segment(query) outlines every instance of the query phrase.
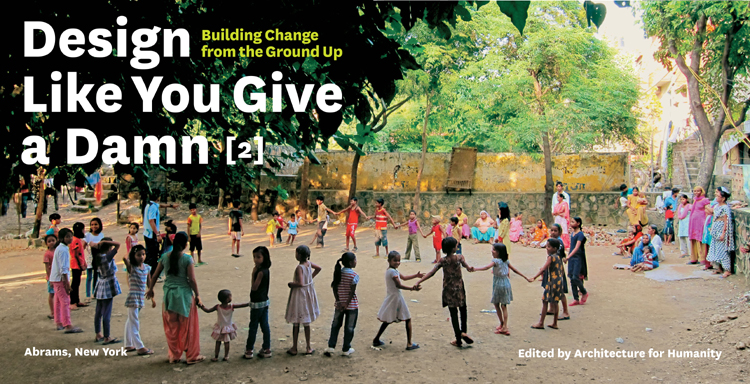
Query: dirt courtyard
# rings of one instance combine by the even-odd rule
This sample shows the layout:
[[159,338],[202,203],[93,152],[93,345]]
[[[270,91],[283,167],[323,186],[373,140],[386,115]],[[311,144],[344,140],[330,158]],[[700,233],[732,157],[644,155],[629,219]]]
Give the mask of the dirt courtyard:
[[[312,261],[324,269],[314,281],[322,314],[312,325],[313,356],[291,356],[284,353],[291,346],[292,326],[284,321],[285,307],[296,262],[293,247],[283,246],[271,248],[270,316],[273,358],[242,360],[250,309],[237,309],[233,317],[239,328],[237,339],[231,343],[230,362],[168,365],[161,313],[161,283],[156,286],[157,309],[144,308],[141,314],[141,334],[145,345],[155,351],[153,356],[43,357],[23,356],[28,348],[47,349],[106,348],[94,342],[94,305],[71,312],[73,323],[83,328],[85,333],[69,335],[54,331],[54,322],[48,319],[47,296],[43,277],[42,250],[17,248],[0,250],[0,300],[3,304],[0,361],[4,383],[48,382],[111,383],[140,381],[150,383],[273,383],[346,381],[366,383],[563,382],[643,382],[726,383],[748,381],[750,349],[736,349],[738,343],[750,344],[750,307],[743,295],[749,290],[741,275],[722,280],[704,272],[695,278],[662,282],[629,272],[613,270],[611,265],[628,261],[613,255],[611,247],[588,247],[589,280],[585,283],[591,294],[587,305],[570,308],[571,320],[559,322],[560,330],[529,328],[539,318],[542,290],[539,282],[529,283],[512,273],[513,302],[509,305],[511,337],[492,333],[498,322],[490,304],[492,272],[463,273],[467,291],[468,331],[476,343],[460,350],[450,345],[452,330],[447,309],[441,307],[441,272],[424,284],[421,292],[403,291],[413,317],[413,340],[422,348],[407,352],[403,324],[392,324],[382,338],[386,343],[379,351],[369,347],[381,323],[375,317],[385,295],[386,258],[374,259],[373,230],[365,227],[358,232],[359,318],[353,342],[354,355],[323,357],[333,316],[333,297],[330,287],[334,265],[344,245],[343,226],[329,228],[324,249],[312,249]],[[252,248],[268,244],[264,224],[245,225],[241,258],[231,257],[226,218],[209,218],[204,215],[204,260],[208,263],[195,269],[202,300],[208,306],[216,304],[218,290],[231,289],[236,304],[249,301]],[[511,251],[510,264],[531,277],[544,262],[544,251],[514,246]],[[124,304],[127,288],[126,276],[121,267],[117,276],[124,293],[113,300],[112,335],[122,339],[126,314]],[[434,257],[431,238],[420,240],[422,263],[402,262],[401,274],[430,271]],[[217,315],[199,312],[202,354],[211,358],[215,341],[209,337]],[[464,253],[470,265],[481,266],[491,262],[490,245],[464,243]],[[109,206],[94,215],[103,219],[105,235],[123,242],[127,228],[114,224],[114,206]],[[644,351],[645,358],[574,358],[575,351]],[[667,351],[705,351],[709,349],[722,353],[720,359],[667,357]],[[663,266],[688,275],[675,247],[668,248]],[[389,230],[390,249],[404,252],[407,230]],[[93,214],[75,214],[62,209],[64,228],[79,220],[87,224]],[[532,349],[555,352],[555,358],[519,358],[519,351]],[[0,218],[0,236],[17,230],[15,215]],[[186,230],[187,208],[168,212],[180,230]],[[296,244],[310,244],[314,226],[302,226]],[[570,359],[557,358],[558,350],[572,351]],[[665,351],[661,358],[649,357],[650,350]],[[120,262],[125,253],[124,246],[117,258]],[[259,330],[256,351],[260,348],[261,334]],[[336,347],[341,349],[342,330]],[[30,218],[22,223],[27,229]],[[305,339],[300,335],[301,350]]]

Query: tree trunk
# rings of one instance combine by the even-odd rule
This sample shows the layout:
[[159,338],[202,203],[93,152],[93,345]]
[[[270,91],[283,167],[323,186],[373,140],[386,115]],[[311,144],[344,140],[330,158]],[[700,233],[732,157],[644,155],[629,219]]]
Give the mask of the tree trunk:
[[224,200],[225,192],[223,188],[219,188],[219,197],[217,209],[220,211],[221,211],[224,203]]
[[301,173],[300,189],[300,193],[298,197],[298,204],[304,218],[307,218],[308,205],[309,183],[309,171],[310,163],[309,159],[305,156],[304,160]]
[[703,148],[700,167],[699,170],[698,178],[695,184],[703,187],[707,191],[707,195],[711,197],[712,193],[708,192],[712,179],[719,142],[719,135],[713,132],[708,132],[704,133],[701,129],[701,135],[703,143]]
[[38,238],[40,233],[41,221],[42,219],[44,206],[46,205],[46,197],[44,185],[44,177],[45,173],[43,169],[42,171],[38,173],[38,190],[37,195],[38,201],[36,209],[35,221],[31,238]]
[[257,179],[256,190],[251,200],[251,208],[250,212],[251,220],[256,221],[258,220],[259,203],[260,199],[261,183],[261,170],[259,167],[258,171],[258,175]]
[[[349,190],[348,201],[351,201],[352,198],[355,197],[357,189],[357,180],[358,168],[361,157],[359,152],[355,151],[355,154],[353,159],[350,177],[351,181]],[[358,147],[360,151],[363,150],[364,145],[359,143]]]
[[421,159],[416,181],[416,190],[412,206],[414,210],[418,212],[420,209],[420,202],[421,180],[424,168],[427,148],[427,141],[426,130],[428,125],[431,108],[431,93],[427,95],[427,103],[426,107],[424,120],[422,134],[422,146]]
[[547,224],[552,223],[553,220],[552,215],[552,206],[551,204],[554,188],[552,172],[552,157],[549,136],[548,132],[546,131],[542,133],[543,152],[544,156],[545,178],[545,195],[544,210],[542,216]]

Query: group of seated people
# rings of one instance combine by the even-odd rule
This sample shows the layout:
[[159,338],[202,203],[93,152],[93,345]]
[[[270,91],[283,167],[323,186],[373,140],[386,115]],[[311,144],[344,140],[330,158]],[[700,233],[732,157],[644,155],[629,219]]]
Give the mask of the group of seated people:
[[645,230],[639,223],[628,227],[628,237],[623,240],[618,246],[619,251],[612,255],[631,257],[630,268],[633,272],[646,271],[658,268],[660,258],[664,260],[662,252],[663,242],[659,235],[657,226],[653,224],[645,227]]

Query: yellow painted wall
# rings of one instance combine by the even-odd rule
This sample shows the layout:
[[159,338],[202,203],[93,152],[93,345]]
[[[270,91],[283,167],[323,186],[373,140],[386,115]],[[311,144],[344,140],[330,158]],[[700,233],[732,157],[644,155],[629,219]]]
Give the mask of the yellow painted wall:
[[[567,191],[601,192],[606,191],[616,191],[620,184],[628,182],[629,161],[627,153],[583,153],[553,156],[553,180],[563,182]],[[545,179],[543,159],[535,160],[529,156],[506,153],[478,153],[473,182],[473,189],[478,192],[543,192]],[[358,169],[358,190],[391,191],[415,191],[421,153],[371,153],[361,158]],[[321,166],[311,166],[309,177],[313,189],[348,190],[351,182],[350,176],[352,160],[354,156],[352,152],[337,151],[317,153]],[[443,191],[447,177],[451,153],[428,153],[421,182],[423,191]]]

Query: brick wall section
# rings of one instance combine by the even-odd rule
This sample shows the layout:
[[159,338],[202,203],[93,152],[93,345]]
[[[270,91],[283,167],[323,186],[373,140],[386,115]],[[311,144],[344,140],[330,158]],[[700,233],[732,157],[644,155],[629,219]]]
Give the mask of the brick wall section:
[[[700,140],[698,131],[686,139],[680,142],[672,144],[672,158],[673,176],[671,182],[672,185],[680,185],[686,188],[687,184],[687,181],[685,177],[685,172],[682,161],[681,152],[684,156],[686,161],[700,161],[701,155],[703,150],[703,146]],[[694,180],[690,180],[694,183]]]

